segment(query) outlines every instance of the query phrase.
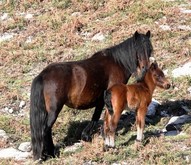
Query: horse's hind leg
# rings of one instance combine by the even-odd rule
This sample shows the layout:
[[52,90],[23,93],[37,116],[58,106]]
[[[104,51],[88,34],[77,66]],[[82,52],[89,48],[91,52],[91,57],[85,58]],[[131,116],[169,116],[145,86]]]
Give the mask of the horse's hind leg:
[[44,148],[43,153],[44,153],[43,155],[45,160],[49,157],[55,157],[55,148],[53,143],[52,134],[52,129],[53,125],[55,122],[61,109],[61,105],[59,108],[58,105],[58,104],[56,100],[51,98],[50,100],[48,97],[45,97],[46,101],[46,106],[48,113],[47,121],[44,137]]
[[91,137],[94,131],[95,127],[97,124],[101,115],[102,110],[104,106],[104,100],[102,99],[101,98],[97,105],[95,109],[94,114],[93,114],[91,122],[89,123],[83,131],[81,136],[82,140],[89,141],[91,141],[92,137]]

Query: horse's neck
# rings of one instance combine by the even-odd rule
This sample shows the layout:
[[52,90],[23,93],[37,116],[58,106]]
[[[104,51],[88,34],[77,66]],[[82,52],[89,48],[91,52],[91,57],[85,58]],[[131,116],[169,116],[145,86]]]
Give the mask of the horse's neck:
[[148,70],[145,76],[144,81],[143,81],[145,85],[146,85],[149,90],[152,95],[156,87],[156,85],[153,80],[152,77],[150,70],[149,72]]

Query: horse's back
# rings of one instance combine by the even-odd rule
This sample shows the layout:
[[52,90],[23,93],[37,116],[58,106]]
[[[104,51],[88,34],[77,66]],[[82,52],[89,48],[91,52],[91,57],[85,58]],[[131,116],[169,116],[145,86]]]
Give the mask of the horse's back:
[[47,96],[48,95],[53,95],[50,97],[55,97],[54,100],[61,100],[62,104],[66,104],[68,106],[72,108],[85,109],[92,107],[94,107],[97,100],[103,93],[103,90],[107,88],[107,82],[108,78],[106,74],[105,76],[105,71],[102,65],[94,63],[93,61],[87,60],[83,60],[81,61],[75,62],[55,63],[51,64],[44,69],[39,75],[39,77],[42,77],[44,86],[44,90]]

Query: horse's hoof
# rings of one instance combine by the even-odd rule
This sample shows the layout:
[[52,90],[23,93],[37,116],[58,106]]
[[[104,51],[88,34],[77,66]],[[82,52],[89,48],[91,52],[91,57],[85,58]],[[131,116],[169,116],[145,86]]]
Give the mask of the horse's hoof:
[[84,133],[82,133],[81,138],[83,141],[90,142],[92,141],[92,137]]

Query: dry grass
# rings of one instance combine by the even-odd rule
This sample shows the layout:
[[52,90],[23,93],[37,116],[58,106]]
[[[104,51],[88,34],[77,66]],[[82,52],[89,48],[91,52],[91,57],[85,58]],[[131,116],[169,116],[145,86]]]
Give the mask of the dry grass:
[[[26,111],[29,111],[29,96],[31,81],[45,66],[52,62],[75,60],[86,58],[90,56],[95,52],[103,48],[111,46],[120,42],[129,37],[137,30],[144,33],[148,30],[151,30],[154,50],[154,56],[164,69],[168,69],[169,73],[175,68],[183,64],[191,59],[191,34],[189,30],[182,30],[177,27],[180,25],[190,25],[191,21],[190,14],[181,13],[180,8],[184,7],[191,10],[191,6],[189,1],[168,1],[150,0],[144,1],[124,0],[110,0],[106,1],[100,0],[68,0],[64,1],[58,0],[44,0],[16,1],[10,0],[6,6],[1,5],[1,9],[0,16],[4,11],[8,13],[9,19],[0,22],[0,33],[16,33],[10,41],[0,42],[0,109],[7,107],[17,107],[21,99],[27,101]],[[50,161],[44,164],[82,164],[91,161],[100,164],[110,164],[114,162],[123,162],[129,164],[157,164],[186,164],[186,156],[190,154],[190,138],[186,137],[177,138],[173,139],[164,137],[153,137],[148,135],[144,147],[139,151],[134,150],[134,138],[136,133],[133,127],[129,126],[129,132],[124,134],[120,134],[120,130],[116,141],[118,149],[104,153],[102,150],[102,140],[97,134],[92,143],[83,143],[83,147],[75,153],[66,154],[61,152],[61,156]],[[64,108],[54,126],[54,139],[55,143],[60,143],[63,147],[80,139],[80,133],[91,117],[93,111],[86,111],[80,112],[76,110],[72,111],[70,109]],[[16,118],[12,115],[1,112],[0,123],[0,128],[4,129],[10,134],[15,145],[22,141],[30,138],[29,124],[28,117],[24,118]],[[191,99],[187,89],[191,84],[191,79],[186,77],[175,79],[169,75],[174,87],[167,91],[157,90],[153,96],[161,102]],[[154,132],[165,125],[162,121],[154,126],[150,126],[146,128],[147,133]],[[91,40],[96,33],[101,33],[105,35],[105,40],[101,42]],[[12,160],[0,160],[1,164],[19,164],[19,162]],[[190,124],[184,125],[184,131],[191,135]],[[159,25],[169,25],[171,30],[162,30]],[[24,18],[27,12],[33,14],[33,18],[29,19]],[[10,146],[6,142],[0,142],[0,145]],[[71,135],[71,131],[75,131],[76,135]],[[26,42],[30,37],[32,42]],[[184,147],[186,150],[179,150]],[[80,126],[79,130],[77,126]]]

